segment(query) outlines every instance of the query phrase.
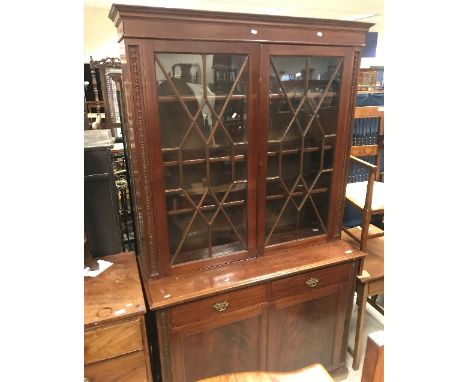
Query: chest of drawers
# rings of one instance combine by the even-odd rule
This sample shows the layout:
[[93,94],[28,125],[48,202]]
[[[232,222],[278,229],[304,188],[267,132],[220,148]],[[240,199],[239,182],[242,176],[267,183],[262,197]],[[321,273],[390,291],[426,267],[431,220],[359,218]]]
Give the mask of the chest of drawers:
[[103,257],[103,259],[112,262],[112,266],[95,278],[86,277],[84,284],[84,299],[85,303],[84,316],[84,377],[91,382],[152,382],[148,342],[147,339],[144,315],[146,311],[142,290],[135,257],[133,252],[128,252],[115,255]]

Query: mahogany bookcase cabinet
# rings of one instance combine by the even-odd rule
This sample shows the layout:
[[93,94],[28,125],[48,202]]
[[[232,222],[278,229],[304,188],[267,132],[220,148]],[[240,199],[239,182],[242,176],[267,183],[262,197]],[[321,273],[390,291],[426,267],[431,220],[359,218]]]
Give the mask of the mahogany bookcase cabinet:
[[138,258],[149,308],[155,313],[161,371],[164,382],[192,381],[221,374],[254,370],[289,371],[320,362],[335,376],[344,375],[347,331],[355,279],[364,254],[340,240],[350,141],[360,55],[370,24],[342,21],[113,5],[109,16],[117,27],[122,50],[122,73],[124,88],[125,125],[134,194]]

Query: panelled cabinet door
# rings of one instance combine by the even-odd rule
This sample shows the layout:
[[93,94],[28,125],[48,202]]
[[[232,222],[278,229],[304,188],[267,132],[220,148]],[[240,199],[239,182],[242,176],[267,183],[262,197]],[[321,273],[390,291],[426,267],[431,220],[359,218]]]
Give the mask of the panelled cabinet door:
[[267,288],[264,286],[249,288],[193,303],[189,303],[169,310],[169,321],[171,336],[172,380],[189,382],[224,374],[238,372],[265,370],[267,315]]
[[157,190],[154,195],[157,206],[163,207],[159,214],[161,267],[170,273],[176,268],[198,268],[228,261],[223,256],[234,256],[233,260],[255,256],[256,210],[256,130],[257,108],[258,76],[253,75],[258,68],[255,44],[175,41],[153,41],[145,41],[145,66],[149,67],[149,85],[146,90],[153,111],[150,123],[157,148],[154,152],[156,168]]
[[327,240],[327,236],[333,237],[335,228],[334,213],[337,208],[338,184],[343,164],[343,154],[335,152],[345,137],[346,115],[349,98],[348,90],[352,76],[352,50],[347,48],[270,45],[262,45],[261,52],[260,124],[261,131],[259,159],[259,193],[262,197],[259,207],[259,252],[265,247],[301,240]]
[[299,369],[315,363],[320,363],[330,371],[335,370],[344,365],[343,337],[345,328],[346,312],[352,286],[350,272],[353,272],[353,265],[348,263],[330,268],[307,273],[272,283],[272,305],[269,312],[268,354],[267,367],[269,371],[290,371]]

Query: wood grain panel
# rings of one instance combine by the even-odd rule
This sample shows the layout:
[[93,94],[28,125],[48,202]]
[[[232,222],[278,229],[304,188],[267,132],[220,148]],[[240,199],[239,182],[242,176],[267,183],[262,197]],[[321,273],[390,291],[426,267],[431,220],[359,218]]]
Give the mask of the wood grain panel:
[[384,293],[384,278],[381,278],[383,279],[372,281],[369,285],[369,293],[368,291],[369,296],[380,294]]
[[130,354],[85,366],[84,371],[85,378],[86,378],[92,382],[145,382],[149,380],[147,374],[144,352],[143,351],[139,351]]
[[290,371],[302,368],[313,363],[319,363],[329,368],[332,364],[332,356],[334,337],[334,332],[337,318],[336,311],[338,300],[338,294],[333,294],[322,298],[307,301],[303,303],[290,306],[284,309],[275,309],[271,311],[269,328],[274,328],[269,335],[269,357],[267,363],[269,371]]
[[364,362],[362,370],[362,377],[361,382],[384,382],[384,349],[383,332],[375,332],[370,334],[367,340],[367,344]]
[[[172,328],[186,324],[192,324],[196,322],[201,321],[217,319],[233,312],[267,302],[267,285],[261,285],[256,287],[244,289],[228,293],[222,294],[195,302],[184,304],[171,309],[169,315]],[[224,311],[218,311],[213,308],[215,304],[225,302],[229,304]]]
[[89,331],[84,333],[84,357],[85,365],[107,359],[138,350],[143,349],[142,336],[140,326],[140,320],[138,319],[132,321],[99,329]]
[[239,321],[214,329],[201,332],[196,334],[181,338],[181,346],[183,355],[184,375],[184,381],[197,381],[197,380],[227,373],[259,370],[261,367],[261,353],[259,337],[259,332],[261,332],[261,316],[257,316]]
[[366,156],[377,155],[377,154],[379,150],[379,146],[377,145],[369,145],[365,146],[352,146],[351,148],[350,155],[358,157],[362,156]]
[[[114,264],[97,277],[85,277],[84,282],[84,320],[85,328],[92,328],[97,324],[102,324],[132,316],[141,315],[146,312],[145,304],[136,260],[134,252],[126,252],[118,254],[102,257],[101,259],[112,262]],[[114,314],[117,311],[122,311],[123,308],[123,313],[119,315]]]

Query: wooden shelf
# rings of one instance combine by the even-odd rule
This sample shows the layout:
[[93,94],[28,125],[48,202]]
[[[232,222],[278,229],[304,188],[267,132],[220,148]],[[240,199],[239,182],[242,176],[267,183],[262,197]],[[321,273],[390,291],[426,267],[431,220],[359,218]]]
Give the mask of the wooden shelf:
[[179,253],[176,258],[177,262],[173,263],[174,265],[184,263],[206,259],[213,258],[230,255],[243,251],[247,251],[243,247],[241,243],[237,242],[238,243],[233,243],[218,245],[213,246],[211,257],[209,254],[207,248],[200,249],[187,252]]
[[[174,166],[178,166],[180,162],[184,165],[195,165],[199,164],[206,163],[206,158],[201,158],[199,159],[189,159],[180,161],[176,160],[172,161],[167,161],[163,162],[164,166],[167,167]],[[208,162],[211,163],[231,161],[233,158],[235,162],[244,161],[245,159],[245,155],[241,154],[237,155],[235,155],[234,158],[232,156],[228,156],[212,157],[208,158]]]
[[[174,95],[172,96],[160,96],[157,98],[159,103],[174,102],[179,102],[179,100],[191,102],[195,101],[200,102],[198,101],[203,101],[203,97],[198,97],[190,95],[182,95],[179,99],[179,97]],[[207,95],[207,100],[224,100],[228,97],[228,93],[224,95]],[[243,100],[247,98],[247,95],[240,95],[234,94],[230,96],[229,101],[238,100]]]
[[[172,216],[176,215],[180,215],[185,214],[192,213],[196,210],[193,208],[183,208],[185,209],[168,210],[166,214]],[[246,204],[246,200],[237,200],[239,201],[234,201],[221,203],[222,207],[228,207],[241,206]],[[202,211],[208,210],[212,210],[219,207],[217,206],[219,205],[212,205],[205,205],[200,207],[201,212]]]
[[[324,95],[324,93],[326,97],[333,97],[337,96],[337,92],[329,92],[325,93],[319,92],[308,92],[307,95],[309,98],[314,97],[320,97]],[[270,99],[284,99],[284,93],[270,93],[269,95]],[[291,95],[299,97],[303,98],[304,94],[303,92],[302,92],[297,92]],[[288,95],[288,94],[289,93],[285,94]]]
[[[232,183],[235,183],[230,192],[240,191],[246,189],[247,180],[238,180]],[[204,190],[207,186],[202,184],[202,190],[199,188],[186,188],[185,190],[187,194],[192,195],[199,195],[203,194]],[[223,193],[227,191],[230,185],[231,184],[226,184],[218,186],[212,186],[211,189],[214,193],[219,193],[223,192]],[[180,194],[183,189],[181,188],[174,189],[169,189],[165,190],[166,195],[169,194]]]
[[[321,151],[321,147],[307,147],[309,148],[299,149],[289,149],[274,151],[268,151],[267,155],[270,157],[273,156],[279,155],[280,153],[283,155],[291,155],[300,153],[302,151],[305,153],[315,152],[319,152]],[[333,146],[325,146],[324,149],[325,151],[333,149]],[[280,142],[275,142],[271,140],[267,142],[270,143],[278,143]]]
[[[297,240],[299,238],[312,237],[321,235],[325,234],[321,228],[312,228],[312,227],[296,230],[296,225],[287,225],[281,226],[280,224],[276,227],[275,231],[271,237],[269,242],[266,246],[271,246],[280,243]],[[319,227],[319,223],[317,221],[317,226]]]
[[[289,196],[287,195],[278,194],[276,195],[267,195],[266,198],[267,201],[283,199],[285,199]],[[316,188],[318,189],[313,189],[311,192],[311,194],[316,194],[329,192],[327,191],[330,189],[326,188]],[[307,194],[304,192],[295,192],[291,194],[293,195],[291,196],[303,196]]]

